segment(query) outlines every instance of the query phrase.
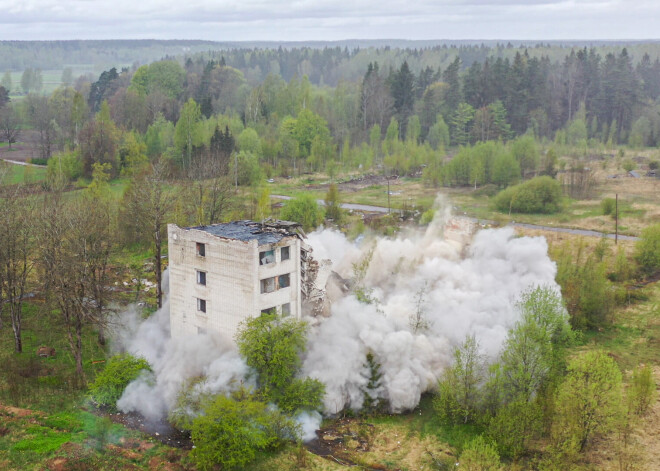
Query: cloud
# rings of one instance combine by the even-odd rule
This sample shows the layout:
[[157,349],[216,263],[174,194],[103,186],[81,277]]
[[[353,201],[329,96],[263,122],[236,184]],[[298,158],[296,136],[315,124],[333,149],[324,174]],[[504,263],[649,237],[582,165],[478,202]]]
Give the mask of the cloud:
[[421,0],[405,4],[392,0],[355,0],[351,2],[332,0],[243,0],[191,0],[187,2],[174,2],[162,0],[146,0],[139,2],[124,0],[107,1],[75,0],[24,0],[20,2],[0,0],[0,39],[143,38],[168,38],[226,40],[331,40],[352,38],[465,39],[570,39],[648,38],[657,36],[660,16],[660,3],[646,0],[631,2],[615,0]]

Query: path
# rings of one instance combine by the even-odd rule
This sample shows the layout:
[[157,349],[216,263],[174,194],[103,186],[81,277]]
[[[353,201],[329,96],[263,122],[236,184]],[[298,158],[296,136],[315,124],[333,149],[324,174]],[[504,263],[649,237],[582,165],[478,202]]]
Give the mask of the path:
[[34,164],[26,162],[13,160],[7,159],[2,158],[1,160],[8,163],[25,166],[29,166],[41,168],[47,168],[47,166],[46,165],[42,165]]
[[[615,239],[615,234],[596,232],[598,231],[550,226],[545,226],[532,224],[511,222],[513,223],[508,224],[517,227],[555,232],[565,233],[590,237],[604,237],[610,239]],[[381,213],[388,213],[388,208],[384,207],[349,203],[342,203],[341,207],[348,210],[367,211]],[[494,221],[474,218],[467,216],[462,217],[481,225],[489,225],[494,224]],[[630,240],[634,241],[639,239],[638,237],[618,234],[619,240]],[[293,198],[289,196],[279,195],[271,195],[271,198],[289,200]],[[317,200],[318,204],[325,205],[324,200]]]

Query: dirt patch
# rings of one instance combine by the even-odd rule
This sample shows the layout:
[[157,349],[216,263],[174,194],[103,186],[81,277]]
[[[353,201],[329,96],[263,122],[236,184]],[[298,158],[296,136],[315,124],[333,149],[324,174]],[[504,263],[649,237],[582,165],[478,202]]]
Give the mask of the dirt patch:
[[24,409],[15,407],[7,406],[0,405],[0,410],[1,410],[19,418],[26,417],[32,415],[43,415],[43,413],[38,411],[34,411],[29,409]]
[[68,468],[69,460],[65,458],[55,458],[46,462],[46,468],[51,471],[66,471]]
[[[93,410],[89,412],[108,417],[111,421],[141,432],[168,446],[185,449],[191,449],[193,444],[189,433],[178,429],[165,420],[155,421],[146,420],[141,414],[135,413],[112,413],[105,411]],[[142,444],[143,447],[148,445]]]
[[317,431],[317,438],[306,444],[307,449],[311,452],[328,460],[346,466],[358,466],[362,469],[369,470],[382,470],[391,469],[395,462],[397,469],[432,469],[433,464],[439,460],[453,456],[452,451],[444,444],[439,442],[435,437],[429,436],[422,438],[400,425],[371,424],[358,419],[341,419],[329,426]]

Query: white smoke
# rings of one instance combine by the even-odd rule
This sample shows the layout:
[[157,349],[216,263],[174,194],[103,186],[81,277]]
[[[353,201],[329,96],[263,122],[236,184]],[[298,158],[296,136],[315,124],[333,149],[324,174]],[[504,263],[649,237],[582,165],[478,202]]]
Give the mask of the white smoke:
[[[324,412],[332,415],[347,407],[362,408],[370,377],[366,356],[372,352],[382,374],[380,385],[368,392],[387,401],[394,412],[416,407],[422,393],[434,388],[441,373],[451,362],[453,349],[471,333],[476,336],[483,354],[491,359],[496,358],[509,330],[520,317],[514,305],[523,291],[532,286],[543,285],[559,289],[555,283],[556,266],[547,255],[547,244],[544,238],[516,237],[512,229],[482,230],[471,239],[460,233],[461,226],[450,228],[460,237],[444,238],[449,212],[445,209],[436,213],[436,218],[426,230],[412,230],[395,238],[368,238],[353,243],[338,231],[324,230],[310,234],[307,241],[313,248],[316,260],[331,258],[334,270],[349,280],[353,275],[353,265],[371,251],[373,255],[362,282],[377,302],[370,304],[360,303],[354,295],[344,295],[333,301],[330,317],[312,319],[302,374],[318,379],[325,384]],[[148,359],[156,378],[142,377],[130,384],[117,405],[121,411],[138,411],[150,419],[162,418],[175,404],[177,396],[189,379],[206,376],[199,387],[205,392],[227,394],[241,385],[249,375],[249,370],[232,340],[215,333],[172,339],[169,332],[169,307],[166,301],[164,307],[142,323],[138,321],[136,312],[129,310],[125,315],[125,330],[117,334],[121,348]],[[321,419],[319,414],[304,414],[297,417],[306,438],[312,439]],[[417,331],[410,325],[411,314],[422,312],[423,324]]]
[[[201,377],[206,378],[195,387],[199,393],[223,394],[230,393],[243,385],[249,369],[239,354],[233,341],[219,334],[212,333],[170,338],[169,303],[166,296],[162,308],[141,323],[135,309],[128,309],[122,316],[121,328],[114,336],[117,348],[146,359],[152,367],[154,375],[144,375],[129,384],[117,404],[117,408],[123,412],[138,411],[149,420],[160,420],[175,406],[177,397],[184,387],[190,380]],[[167,275],[162,286],[168,287]]]
[[[303,368],[304,374],[318,379],[326,385],[325,413],[335,414],[346,407],[361,409],[370,375],[365,356],[371,352],[380,366],[381,378],[380,387],[370,393],[386,400],[394,412],[410,409],[417,405],[422,393],[433,388],[444,368],[450,364],[454,348],[469,335],[476,335],[482,354],[493,360],[502,346],[508,331],[520,317],[514,304],[523,291],[532,286],[542,285],[558,289],[555,282],[556,266],[548,257],[546,240],[541,237],[516,237],[512,228],[479,231],[468,246],[441,238],[447,214],[443,212],[425,231],[413,231],[396,238],[379,238],[357,245],[349,243],[343,235],[335,231],[310,234],[309,239],[316,255],[328,255],[343,277],[350,277],[353,264],[372,249],[373,255],[365,277],[365,284],[378,302],[370,304],[360,303],[352,294],[333,303],[330,317],[322,320],[312,329]],[[410,317],[419,310],[424,324],[415,333]]]

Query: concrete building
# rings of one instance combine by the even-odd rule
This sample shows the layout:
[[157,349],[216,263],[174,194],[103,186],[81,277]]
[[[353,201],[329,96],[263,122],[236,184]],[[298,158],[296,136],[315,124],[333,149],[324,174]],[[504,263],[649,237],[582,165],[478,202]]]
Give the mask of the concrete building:
[[303,299],[309,291],[309,278],[318,268],[309,255],[310,249],[303,241],[304,236],[299,224],[281,221],[261,223],[250,221],[237,221],[231,223],[185,228],[172,224],[168,225],[170,294],[170,319],[172,336],[199,333],[214,330],[233,338],[241,322],[246,318],[257,316],[265,312],[276,312],[283,316],[301,317]]

